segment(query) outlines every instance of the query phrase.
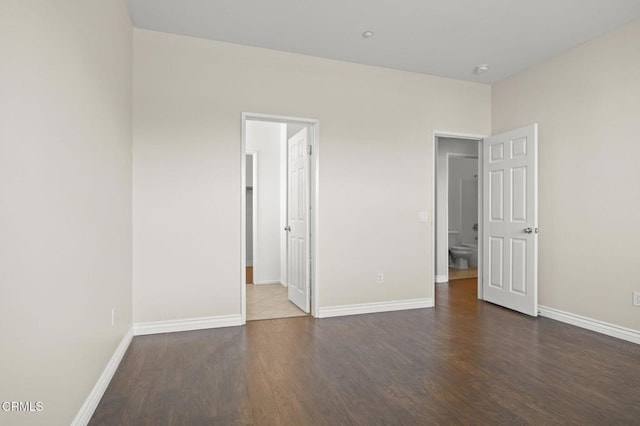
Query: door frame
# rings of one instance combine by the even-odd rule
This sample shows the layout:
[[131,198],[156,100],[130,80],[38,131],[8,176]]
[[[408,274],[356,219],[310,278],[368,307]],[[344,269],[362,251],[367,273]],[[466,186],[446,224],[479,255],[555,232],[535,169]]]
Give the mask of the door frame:
[[[432,155],[432,185],[431,222],[431,260],[432,278],[432,291],[435,305],[436,261],[436,246],[437,232],[436,213],[437,191],[437,171],[438,149],[438,138],[451,138],[467,140],[471,143],[475,141],[478,145],[478,222],[479,226],[478,235],[478,266],[477,295],[478,299],[483,300],[482,273],[482,254],[481,243],[483,236],[482,224],[483,214],[483,187],[482,170],[483,148],[483,140],[489,136],[480,134],[473,134],[450,131],[444,131],[434,130],[432,141],[433,146]],[[448,217],[445,217],[445,225],[448,225]],[[448,245],[448,228],[446,234],[446,240]],[[448,173],[447,175],[447,186],[448,184]],[[448,202],[448,193],[446,196]]]
[[310,208],[309,215],[308,237],[309,245],[309,283],[310,287],[309,292],[311,311],[312,317],[318,317],[320,292],[318,242],[319,238],[319,222],[318,218],[319,204],[319,157],[320,151],[319,120],[307,118],[257,113],[242,112],[241,117],[241,201],[241,269],[240,273],[241,277],[241,325],[246,324],[246,204],[245,200],[246,186],[246,122],[250,120],[259,121],[302,124],[309,127],[311,139],[308,143],[312,148],[312,154],[309,160],[309,180],[307,189]]

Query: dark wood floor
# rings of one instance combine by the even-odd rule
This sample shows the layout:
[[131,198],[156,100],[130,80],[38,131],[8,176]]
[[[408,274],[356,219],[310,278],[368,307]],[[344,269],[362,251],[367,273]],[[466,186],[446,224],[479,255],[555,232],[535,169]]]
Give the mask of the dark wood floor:
[[568,424],[587,425],[640,424],[640,346],[543,318],[534,319],[475,299],[474,279],[436,285],[436,308],[316,320],[308,317],[251,322],[241,327],[135,337],[91,421],[90,425],[394,425],[457,424]]

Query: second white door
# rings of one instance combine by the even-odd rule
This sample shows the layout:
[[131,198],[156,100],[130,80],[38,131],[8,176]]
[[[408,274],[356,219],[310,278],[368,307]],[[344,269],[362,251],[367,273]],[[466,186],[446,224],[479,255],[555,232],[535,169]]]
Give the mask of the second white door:
[[308,237],[309,233],[308,208],[308,185],[309,179],[308,156],[308,129],[304,128],[288,140],[287,181],[287,225],[285,229],[287,233],[287,268],[288,294],[289,300],[298,306],[304,312],[308,313],[310,308],[309,287],[309,262]]
[[484,140],[483,155],[483,239],[482,243],[483,269],[483,299],[496,304],[533,316],[537,315],[537,125],[532,125],[490,137]]

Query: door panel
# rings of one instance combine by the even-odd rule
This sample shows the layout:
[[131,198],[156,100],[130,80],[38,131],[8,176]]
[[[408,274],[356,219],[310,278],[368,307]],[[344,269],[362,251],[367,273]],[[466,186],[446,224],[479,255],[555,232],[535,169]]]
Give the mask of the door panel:
[[526,197],[527,179],[526,180],[527,172],[527,167],[517,167],[512,169],[511,174],[512,188],[511,201],[512,199],[511,208],[511,218],[512,222],[517,222],[526,223],[527,219]]
[[526,296],[526,265],[527,243],[525,240],[517,238],[512,238],[511,241],[512,266],[511,287],[511,291]]
[[488,301],[533,316],[537,316],[537,125],[531,125],[485,139],[483,149],[484,215],[482,248],[485,254],[483,269],[483,298]]
[[489,260],[490,264],[490,279],[489,284],[493,287],[501,289],[503,286],[503,279],[502,274],[504,257],[503,242],[502,238],[491,237],[490,240]]
[[504,175],[502,170],[490,172],[490,189],[489,193],[491,202],[490,207],[490,216],[492,221],[502,221],[504,218],[504,203],[503,196],[504,192],[503,175]]
[[310,300],[309,296],[308,241],[308,195],[307,184],[308,180],[307,127],[288,140],[288,152],[287,169],[288,173],[287,194],[288,213],[287,222],[287,257],[288,279],[288,299],[305,312],[309,313]]

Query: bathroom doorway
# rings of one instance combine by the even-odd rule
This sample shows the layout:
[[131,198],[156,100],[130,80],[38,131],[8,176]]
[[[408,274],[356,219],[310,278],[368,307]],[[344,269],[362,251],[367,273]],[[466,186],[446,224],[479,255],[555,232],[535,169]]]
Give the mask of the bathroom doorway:
[[479,228],[478,219],[478,157],[449,153],[448,157],[447,184],[447,207],[448,267],[449,281],[470,278],[477,278],[478,256],[478,232]]
[[481,170],[482,136],[461,136],[453,134],[436,134],[434,139],[435,149],[435,212],[434,217],[435,227],[435,260],[435,284],[452,285],[458,280],[472,280],[477,289],[477,296],[482,299],[481,274],[481,254],[482,228],[482,175]]

